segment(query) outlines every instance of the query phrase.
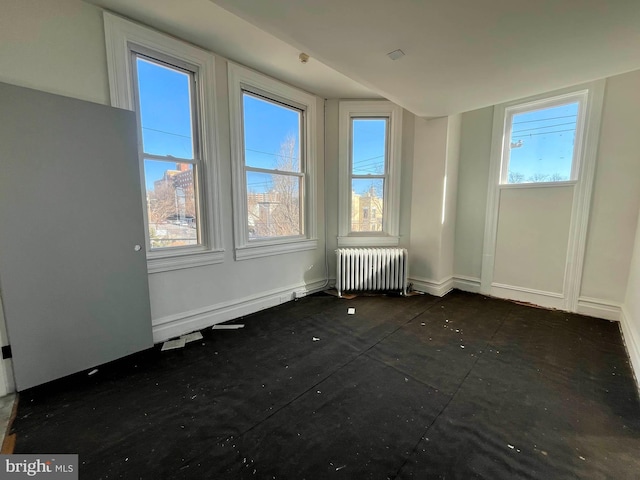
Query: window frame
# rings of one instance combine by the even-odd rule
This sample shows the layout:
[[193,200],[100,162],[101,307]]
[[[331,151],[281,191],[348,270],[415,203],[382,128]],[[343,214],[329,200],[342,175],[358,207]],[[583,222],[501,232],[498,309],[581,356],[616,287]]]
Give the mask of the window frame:
[[[504,111],[503,139],[501,156],[499,185],[510,188],[524,188],[535,186],[573,184],[577,182],[582,164],[587,110],[589,90],[579,90],[564,94],[536,99],[535,100],[506,106]],[[576,124],[576,129],[571,167],[570,180],[555,181],[508,183],[509,164],[511,159],[511,140],[513,125],[512,120],[515,115],[565,105],[571,103],[578,103],[578,114]]]
[[[339,108],[339,216],[338,246],[397,246],[399,241],[400,196],[402,139],[402,108],[388,101],[373,100],[363,101],[340,101]],[[354,177],[352,167],[352,120],[359,118],[388,118],[386,131],[387,139],[385,155],[385,175],[376,175],[375,178],[384,177],[382,231],[368,232],[355,232],[351,230],[352,194],[352,181]],[[363,178],[357,174],[355,178]]]
[[[192,172],[194,180],[194,197],[196,212],[196,220],[197,244],[193,246],[184,246],[168,247],[152,249],[148,228],[146,234],[147,245],[151,253],[179,252],[183,250],[189,250],[195,247],[201,247],[204,243],[202,201],[200,193],[201,189],[200,171],[202,167],[202,149],[200,143],[199,101],[197,92],[198,76],[198,67],[181,62],[177,62],[172,58],[167,58],[143,47],[137,47],[130,50],[132,78],[136,79],[132,83],[133,87],[134,105],[138,106],[140,102],[140,87],[138,79],[137,59],[139,58],[150,63],[175,70],[189,75],[189,86],[191,90],[190,107],[191,118],[193,158],[182,158],[169,155],[161,155],[145,152],[144,145],[141,112],[136,108],[136,113],[138,128],[138,148],[139,160],[142,166],[141,177],[144,192],[148,193],[144,185],[146,178],[144,171],[144,163],[148,160],[167,163],[188,164],[192,166]],[[148,211],[149,207],[145,201],[144,215],[145,223],[149,225]],[[178,67],[177,63],[181,63]]]
[[[233,182],[233,211],[235,260],[242,260],[306,250],[316,249],[318,245],[316,219],[317,202],[316,197],[315,155],[316,145],[316,97],[293,87],[242,66],[229,62],[228,69],[232,172]],[[248,167],[245,162],[243,98],[245,92],[302,111],[300,141],[302,185],[301,225],[303,234],[299,236],[273,237],[249,239],[246,173]]]
[[193,135],[199,139],[200,163],[195,187],[199,209],[200,244],[151,250],[149,239],[146,193],[142,145],[142,138],[138,138],[139,146],[141,192],[145,223],[148,272],[153,273],[224,262],[224,254],[219,193],[219,160],[217,134],[217,115],[215,99],[215,62],[213,54],[184,42],[105,11],[104,20],[111,104],[115,107],[136,111],[136,82],[133,65],[134,53],[187,70],[196,69],[194,100],[198,102],[193,113],[198,123],[193,126]]

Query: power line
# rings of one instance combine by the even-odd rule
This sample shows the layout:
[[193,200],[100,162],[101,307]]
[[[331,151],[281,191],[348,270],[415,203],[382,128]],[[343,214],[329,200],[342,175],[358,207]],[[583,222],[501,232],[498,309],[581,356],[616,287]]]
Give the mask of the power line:
[[142,127],[143,130],[148,130],[152,131],[169,135],[181,137],[189,139],[191,139],[191,136],[184,135],[170,132],[165,131],[148,127]]
[[550,117],[542,119],[524,121],[514,122],[512,122],[513,125],[517,124],[528,123],[538,122],[557,119],[568,118],[577,117],[577,114],[576,114],[571,115],[554,117]]
[[[369,173],[368,170],[371,167],[382,167],[384,166],[376,162],[372,162],[370,163],[357,166],[354,165],[352,169],[353,172],[358,171],[363,171]],[[376,174],[378,174],[377,171]]]
[[576,122],[570,122],[566,123],[557,124],[542,126],[533,128],[514,131],[512,131],[512,133],[516,133],[528,131],[538,130],[548,128],[552,128],[565,125],[576,125]]
[[372,160],[384,157],[386,155],[382,154],[384,155],[380,155],[373,157],[363,159],[353,162],[354,165],[357,164],[371,160]]
[[279,154],[256,150],[248,148],[245,147],[245,150],[253,152],[272,156],[278,156],[286,158],[290,158],[296,160],[300,159],[298,158],[300,157],[293,157],[295,156],[288,157],[287,155],[283,155]]
[[549,132],[531,133],[522,135],[512,136],[512,138],[542,135],[558,133],[567,132],[575,132],[575,129],[569,129],[565,130],[562,130]]

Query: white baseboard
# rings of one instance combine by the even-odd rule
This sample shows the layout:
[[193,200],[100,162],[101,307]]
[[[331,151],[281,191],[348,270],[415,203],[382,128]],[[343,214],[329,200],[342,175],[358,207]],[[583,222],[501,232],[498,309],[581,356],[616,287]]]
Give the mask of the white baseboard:
[[481,278],[459,275],[454,275],[453,280],[453,287],[460,290],[467,292],[476,293],[480,293]]
[[614,321],[620,321],[622,309],[621,308],[621,304],[605,300],[588,297],[579,297],[577,302],[576,313],[580,314],[604,319]]
[[566,301],[563,294],[555,292],[546,291],[511,285],[496,283],[491,283],[491,296],[528,303],[539,306],[553,309],[566,310]]
[[413,290],[419,291],[440,297],[444,296],[454,288],[454,278],[450,277],[441,281],[435,281],[418,277],[409,277],[407,281],[413,285]]
[[322,290],[326,284],[325,280],[319,280],[309,283],[304,283],[262,293],[189,311],[154,319],[152,323],[153,339],[154,343],[160,343],[172,338],[198,330],[223,322],[251,314],[293,300],[295,292],[299,292],[298,296],[302,296]]
[[634,374],[638,388],[640,389],[640,331],[633,326],[631,317],[627,310],[622,305],[620,317],[620,326],[623,338]]

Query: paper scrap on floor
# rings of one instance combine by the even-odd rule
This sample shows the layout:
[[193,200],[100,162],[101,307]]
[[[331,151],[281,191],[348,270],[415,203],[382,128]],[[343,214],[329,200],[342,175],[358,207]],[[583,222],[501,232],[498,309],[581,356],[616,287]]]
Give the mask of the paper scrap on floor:
[[169,350],[173,349],[182,348],[185,346],[185,339],[183,338],[179,338],[177,339],[164,342],[163,347],[162,345],[161,351]]
[[179,337],[185,339],[185,343],[189,343],[195,341],[200,340],[203,338],[202,334],[198,331]]
[[218,324],[220,325],[215,325],[211,328],[214,329],[220,329],[222,330],[227,329],[231,330],[232,329],[239,329],[244,327],[244,324]]
[[348,312],[346,312],[350,315],[356,314],[355,313],[355,308],[348,308]]

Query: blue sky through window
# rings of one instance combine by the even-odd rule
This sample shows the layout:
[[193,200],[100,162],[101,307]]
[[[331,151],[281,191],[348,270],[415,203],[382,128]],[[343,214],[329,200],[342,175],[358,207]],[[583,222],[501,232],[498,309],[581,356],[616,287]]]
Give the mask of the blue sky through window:
[[[300,136],[302,121],[302,114],[300,110],[264,99],[245,92],[243,96],[243,117],[245,162],[247,166],[255,168],[288,170],[300,172]],[[269,191],[273,186],[273,176],[262,173],[247,171],[247,188],[249,192],[261,193]]]
[[[387,128],[388,118],[353,118],[352,123],[352,154],[352,175],[385,175]],[[378,179],[362,179],[353,181],[352,186],[354,192],[360,195],[366,194],[373,187],[378,195],[382,195],[382,181]]]
[[574,102],[568,104],[517,114],[512,117],[512,128],[510,144],[510,154],[508,170],[509,174],[509,183],[515,183],[570,180],[573,160],[579,103]]
[[[191,83],[190,75],[181,71],[137,57],[138,86],[143,147],[145,153],[160,155],[170,155],[176,157],[190,159],[194,159],[191,101]],[[152,190],[155,181],[163,177],[165,170],[175,170],[177,165],[167,162],[146,162],[145,163],[145,182],[148,190]]]

